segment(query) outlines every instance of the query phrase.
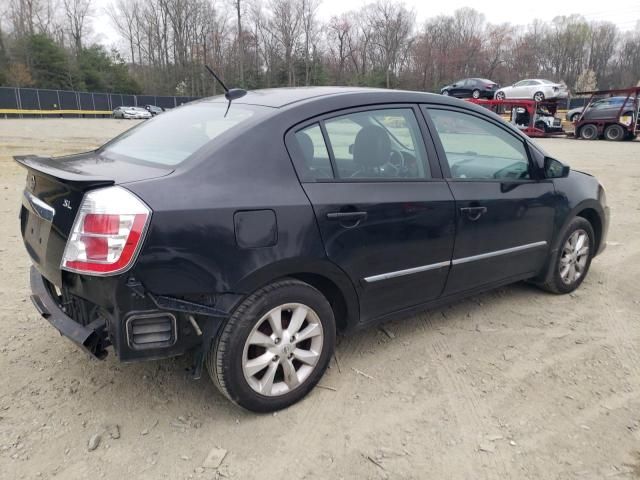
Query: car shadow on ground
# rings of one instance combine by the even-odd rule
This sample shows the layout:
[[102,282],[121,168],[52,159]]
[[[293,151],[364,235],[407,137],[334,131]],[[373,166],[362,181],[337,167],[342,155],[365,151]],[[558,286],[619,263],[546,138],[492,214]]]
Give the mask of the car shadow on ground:
[[[109,409],[126,410],[132,401],[152,408],[148,415],[157,417],[166,414],[172,415],[178,405],[181,411],[220,418],[234,418],[251,417],[255,415],[236,406],[224,397],[213,384],[205,367],[199,380],[193,380],[191,373],[194,355],[188,354],[182,357],[140,363],[122,364],[112,354],[103,362],[80,362],[81,353],[76,351],[73,356],[73,368],[64,372],[69,377],[89,379],[83,395],[91,398],[94,410],[100,403],[101,390],[112,405],[104,405]],[[469,313],[488,310],[509,313],[507,306],[512,307],[522,301],[541,301],[554,296],[543,292],[529,284],[522,282],[474,296],[436,309],[426,310],[421,313],[339,337],[335,357],[341,359],[339,367],[343,373],[352,373],[353,369],[349,359],[353,342],[358,342],[360,351],[375,349],[377,355],[385,357],[394,346],[385,336],[385,331],[395,331],[394,337],[402,341],[425,341],[425,336],[436,335],[437,330],[454,326],[470,330],[478,328],[478,317]],[[433,319],[429,324],[434,328],[425,330],[421,326],[424,321],[424,314]],[[74,375],[74,368],[82,370]]]

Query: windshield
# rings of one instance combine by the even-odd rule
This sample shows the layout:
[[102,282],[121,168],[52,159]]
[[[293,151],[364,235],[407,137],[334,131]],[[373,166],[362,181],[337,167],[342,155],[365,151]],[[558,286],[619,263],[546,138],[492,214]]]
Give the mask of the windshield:
[[226,104],[200,102],[175,109],[147,121],[138,127],[128,131],[103,147],[101,153],[107,156],[112,155],[151,163],[171,166],[179,164],[205,145],[226,131],[246,121],[258,111],[256,107],[244,105],[232,105],[225,117]]

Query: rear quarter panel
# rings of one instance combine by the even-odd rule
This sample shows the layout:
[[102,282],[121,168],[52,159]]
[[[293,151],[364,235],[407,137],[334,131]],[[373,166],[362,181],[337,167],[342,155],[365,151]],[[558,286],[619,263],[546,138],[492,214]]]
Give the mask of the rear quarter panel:
[[[158,181],[153,180],[128,184],[127,187],[147,202],[153,211],[151,226],[134,272],[147,288],[156,294],[175,295],[222,292],[236,292],[242,289],[247,276],[267,265],[286,259],[302,256],[316,258],[325,256],[311,206],[299,183],[286,151],[278,128],[267,122],[255,127],[234,141],[230,141],[208,153],[209,158]],[[237,242],[234,220],[235,212],[271,209],[275,214],[277,231],[275,244],[256,248],[241,247]]]

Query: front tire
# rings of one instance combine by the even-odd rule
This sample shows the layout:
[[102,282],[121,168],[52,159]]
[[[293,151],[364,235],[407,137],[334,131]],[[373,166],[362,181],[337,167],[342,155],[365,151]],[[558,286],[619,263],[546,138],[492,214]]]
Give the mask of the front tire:
[[472,98],[477,99],[481,98],[480,97],[480,90],[476,89],[475,88],[472,92]]
[[579,133],[580,137],[586,140],[596,140],[598,137],[598,132],[597,127],[593,124],[587,124],[583,126],[580,129]]
[[562,238],[557,256],[550,268],[553,270],[547,273],[547,281],[540,287],[550,292],[558,294],[570,293],[579,287],[586,277],[595,251],[595,235],[591,225],[585,218],[577,217],[571,221]]
[[445,96],[449,96],[450,94],[451,93],[447,90],[444,90],[440,93]]
[[283,279],[260,289],[245,299],[236,309],[225,325],[215,341],[207,357],[207,368],[212,379],[221,392],[233,402],[249,410],[257,412],[271,412],[285,408],[299,401],[311,391],[325,372],[334,349],[336,333],[334,314],[328,301],[319,291],[310,285],[294,279]]

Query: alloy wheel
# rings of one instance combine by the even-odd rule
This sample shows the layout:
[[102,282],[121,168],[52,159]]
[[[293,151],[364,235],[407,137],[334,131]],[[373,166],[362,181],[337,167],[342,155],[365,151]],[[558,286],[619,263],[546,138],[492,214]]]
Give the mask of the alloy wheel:
[[261,317],[248,336],[243,350],[242,367],[245,380],[254,391],[265,396],[278,396],[286,394],[301,386],[316,367],[321,355],[324,338],[322,323],[314,310],[307,306],[299,303],[289,303],[278,306]]
[[590,241],[586,230],[578,229],[571,234],[565,243],[562,250],[559,265],[559,271],[561,279],[565,284],[569,285],[581,278],[585,271],[589,257],[590,249]]

